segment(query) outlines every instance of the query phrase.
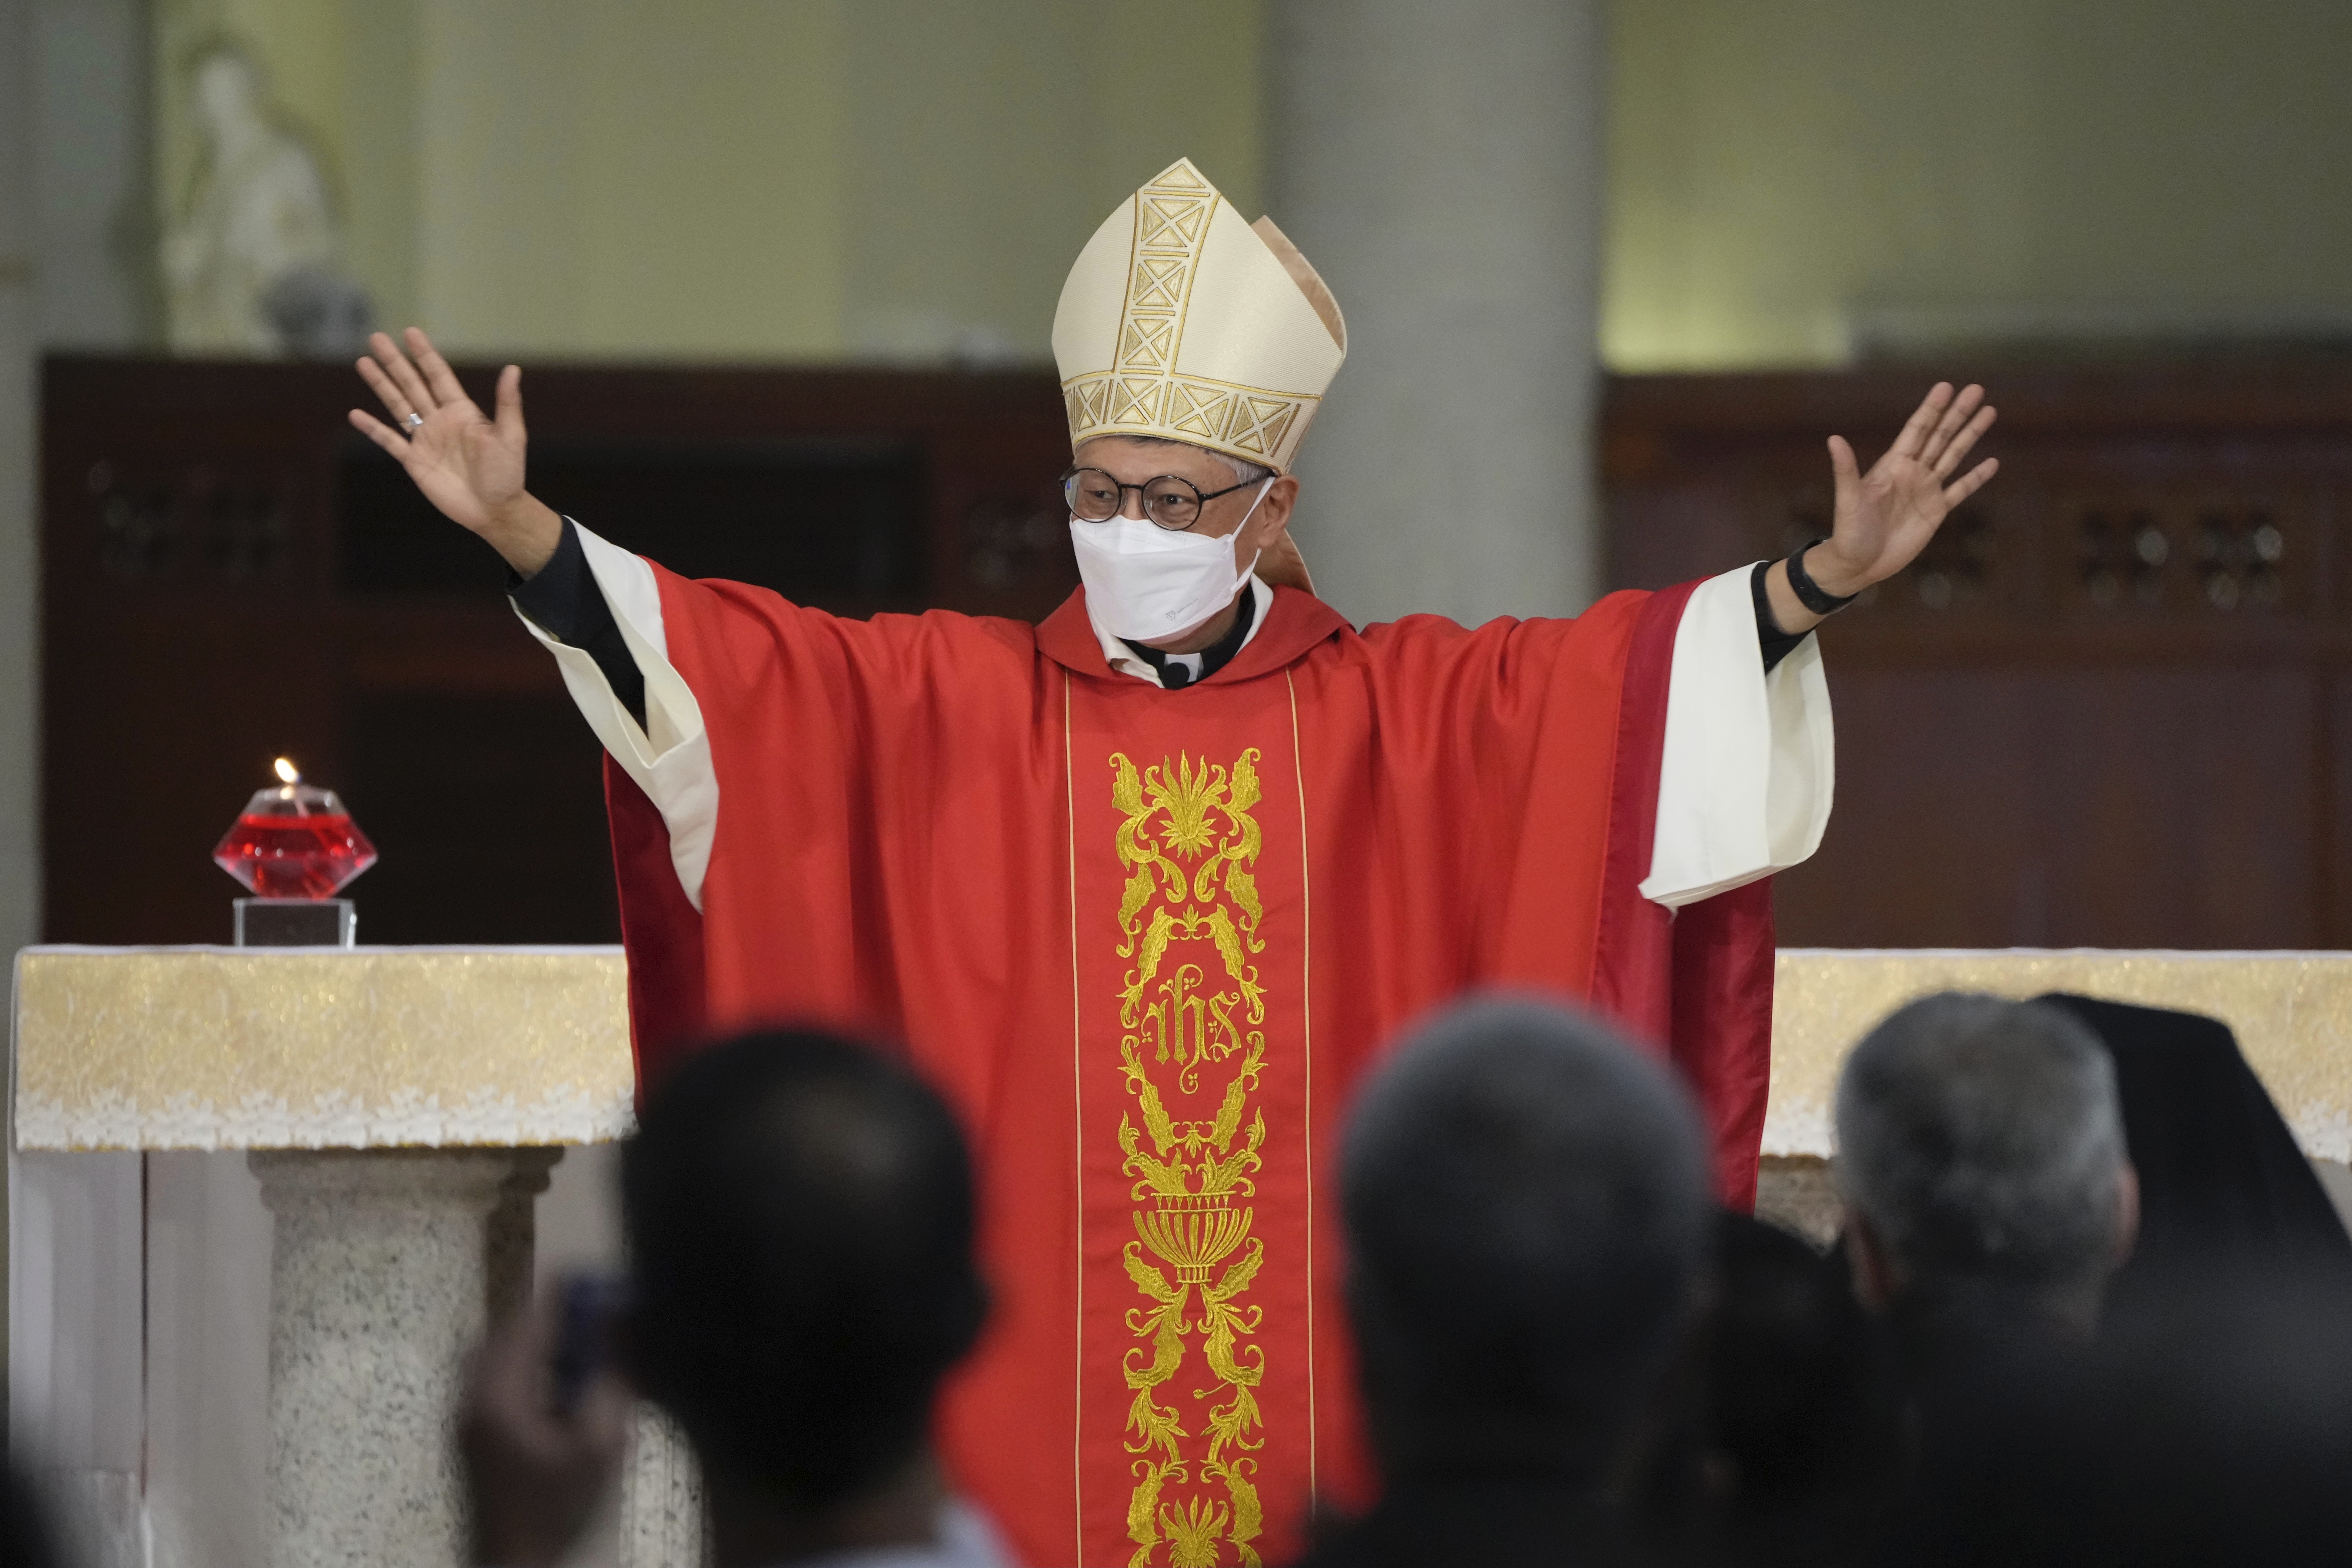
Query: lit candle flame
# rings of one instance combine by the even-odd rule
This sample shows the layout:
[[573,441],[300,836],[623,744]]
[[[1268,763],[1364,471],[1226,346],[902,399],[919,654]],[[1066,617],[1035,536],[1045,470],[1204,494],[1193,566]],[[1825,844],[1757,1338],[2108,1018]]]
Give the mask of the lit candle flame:
[[275,773],[283,784],[290,785],[299,782],[300,773],[289,758],[279,756],[273,763]]

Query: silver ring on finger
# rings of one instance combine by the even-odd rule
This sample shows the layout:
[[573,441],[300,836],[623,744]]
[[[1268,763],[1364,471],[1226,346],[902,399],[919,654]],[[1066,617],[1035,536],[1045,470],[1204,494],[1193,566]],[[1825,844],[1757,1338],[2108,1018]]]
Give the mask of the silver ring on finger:
[[425,422],[425,416],[413,411],[404,417],[402,423],[404,429],[412,434],[422,428]]

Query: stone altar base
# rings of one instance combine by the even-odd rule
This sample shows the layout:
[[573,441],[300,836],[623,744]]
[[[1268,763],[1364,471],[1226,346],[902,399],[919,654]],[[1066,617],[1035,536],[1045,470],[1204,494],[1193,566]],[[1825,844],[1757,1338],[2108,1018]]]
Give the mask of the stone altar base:
[[[95,1184],[40,1234],[12,1226],[12,1363],[38,1375],[11,1382],[13,1423],[35,1443],[68,1442],[42,1458],[108,1568],[206,1568],[259,1562],[273,1567],[462,1568],[469,1554],[452,1433],[464,1354],[495,1318],[527,1300],[533,1274],[533,1206],[565,1144],[610,1141],[631,1127],[635,1071],[626,1032],[624,965],[617,950],[29,950],[17,962],[14,1128],[18,1149],[38,1152],[36,1180],[71,1186],[75,1163],[129,1163],[128,1179]],[[164,1151],[243,1151],[253,1179],[212,1159]]]
[[384,1151],[256,1152],[249,1157],[275,1221],[269,1353],[268,1532],[269,1568],[359,1562],[383,1568],[442,1568],[467,1561],[467,1541],[451,1432],[465,1353],[483,1335],[489,1313],[491,1218],[519,1175],[544,1183],[557,1151]]

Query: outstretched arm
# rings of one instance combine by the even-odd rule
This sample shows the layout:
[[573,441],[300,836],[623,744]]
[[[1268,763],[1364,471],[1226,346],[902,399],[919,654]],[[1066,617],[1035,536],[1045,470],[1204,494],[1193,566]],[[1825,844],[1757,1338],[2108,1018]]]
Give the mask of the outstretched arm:
[[407,353],[385,332],[371,336],[371,355],[358,360],[356,368],[400,428],[395,429],[358,408],[350,412],[352,425],[401,462],[422,493],[446,516],[484,539],[523,577],[531,577],[546,565],[562,539],[562,521],[524,489],[526,439],[518,365],[505,365],[498,381],[495,420],[485,416],[461,387],[449,366],[421,330],[406,329]]
[[[1840,435],[1828,437],[1837,494],[1832,536],[1805,554],[1804,567],[1820,589],[1843,598],[1894,575],[1919,555],[1949,512],[1997,473],[1998,461],[1987,458],[1954,479],[1963,459],[1997,417],[1978,384],[1955,393],[1949,383],[1937,383],[1912,416],[1895,442],[1866,474],[1860,472],[1853,447]],[[1774,618],[1782,631],[1795,637],[1817,626],[1823,617],[1804,606],[1790,584],[1786,561],[1770,566],[1766,587]]]

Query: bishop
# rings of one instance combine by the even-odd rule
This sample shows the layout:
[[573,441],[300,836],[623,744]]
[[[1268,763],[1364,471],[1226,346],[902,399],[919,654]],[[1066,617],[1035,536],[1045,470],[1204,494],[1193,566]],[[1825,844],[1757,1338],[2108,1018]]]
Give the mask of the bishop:
[[1572,999],[1609,1013],[1677,1064],[1706,1107],[1724,1197],[1751,1200],[1768,1079],[1773,948],[1768,879],[1816,848],[1831,805],[1832,720],[1813,626],[1840,603],[1904,567],[1994,466],[1959,467],[1993,416],[1979,389],[1938,385],[1870,471],[1833,437],[1834,532],[1790,557],[1654,593],[1613,593],[1577,616],[1463,626],[1428,616],[1360,627],[1318,596],[1288,529],[1302,491],[1293,464],[1349,344],[1341,310],[1311,265],[1270,221],[1246,222],[1191,163],[1178,161],[1118,205],[1083,248],[1066,282],[1052,331],[1074,452],[1061,488],[1083,586],[1041,625],[938,612],[845,620],[743,583],[686,580],[551,512],[527,491],[520,371],[508,366],[486,416],[420,331],[359,363],[394,423],[352,414],[446,514],[486,539],[515,569],[514,601],[604,744],[640,1074],[652,1080],[707,1035],[782,1018],[824,1020],[901,1041],[961,1110],[977,1151],[994,1326],[949,1399],[941,1438],[954,1476],[1035,1563],[1254,1563],[1293,1554],[1309,1507],[1360,1502],[1374,1485],[1353,1385],[1331,1165],[1350,1090],[1402,1026],[1466,989],[1495,988]]

